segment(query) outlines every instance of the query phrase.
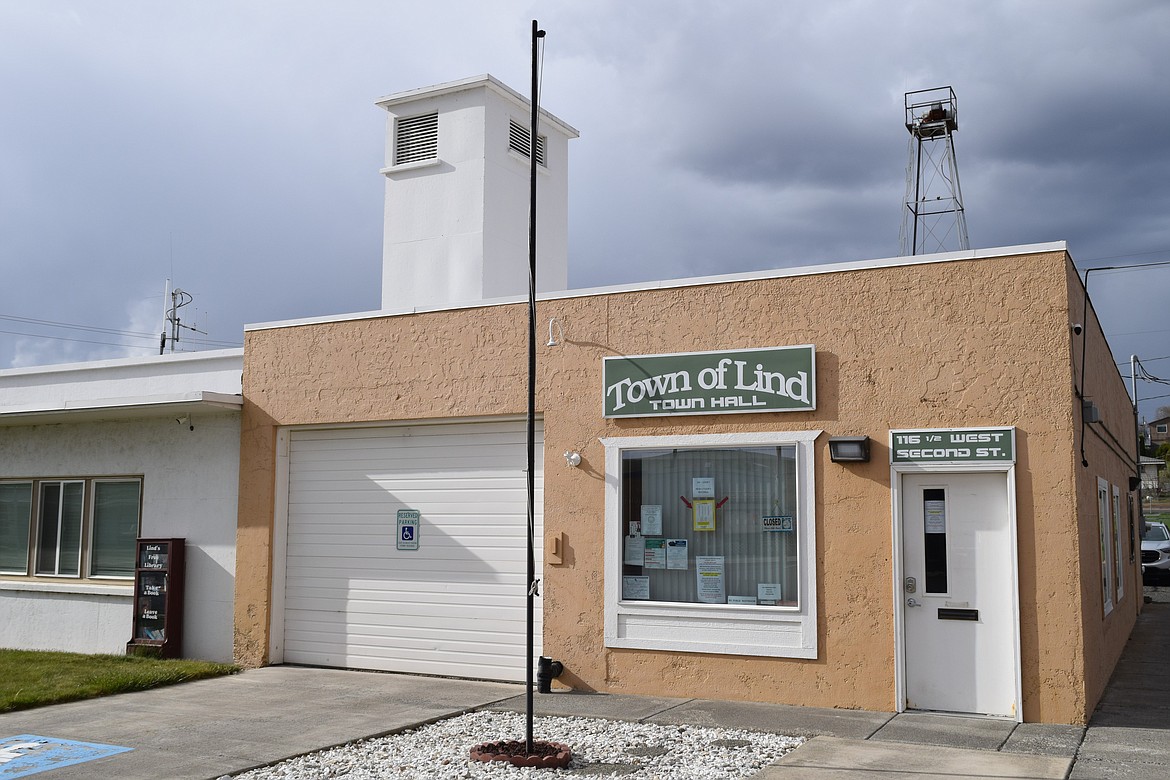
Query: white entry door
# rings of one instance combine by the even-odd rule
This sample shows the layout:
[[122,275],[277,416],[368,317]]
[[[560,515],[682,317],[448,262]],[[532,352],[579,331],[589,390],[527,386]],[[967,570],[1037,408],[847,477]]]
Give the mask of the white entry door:
[[902,524],[903,580],[901,588],[906,709],[964,713],[1008,717],[1017,717],[1017,628],[1012,535],[1014,531],[1008,493],[1008,477],[1003,473],[902,474],[900,491]]

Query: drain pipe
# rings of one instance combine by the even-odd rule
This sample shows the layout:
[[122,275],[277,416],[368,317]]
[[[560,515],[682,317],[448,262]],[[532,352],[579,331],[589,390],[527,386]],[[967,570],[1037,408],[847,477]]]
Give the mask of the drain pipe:
[[543,694],[551,693],[551,681],[561,675],[564,668],[562,662],[551,659],[542,655],[538,659],[537,680],[539,692]]

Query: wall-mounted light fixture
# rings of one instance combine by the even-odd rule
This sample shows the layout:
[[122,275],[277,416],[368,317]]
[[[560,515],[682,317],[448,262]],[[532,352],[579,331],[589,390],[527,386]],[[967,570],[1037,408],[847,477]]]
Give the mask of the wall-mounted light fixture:
[[560,340],[564,342],[564,334],[563,325],[556,317],[550,318],[549,325],[549,338],[546,347],[558,346],[558,342],[554,336],[554,324],[559,334]]
[[832,462],[868,462],[870,458],[870,441],[868,436],[841,436],[839,437],[830,437],[829,442],[830,457]]
[[1100,415],[1099,410],[1092,401],[1087,399],[1082,401],[1082,407],[1083,421],[1086,423],[1096,423],[1100,422]]
[[582,460],[581,453],[574,451],[564,451],[564,457],[568,466],[572,468],[575,468],[579,466]]

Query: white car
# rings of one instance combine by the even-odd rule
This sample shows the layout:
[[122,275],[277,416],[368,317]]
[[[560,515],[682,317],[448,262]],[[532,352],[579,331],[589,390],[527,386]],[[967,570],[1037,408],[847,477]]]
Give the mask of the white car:
[[1145,537],[1141,543],[1141,561],[1143,573],[1152,570],[1170,571],[1170,532],[1165,524],[1158,522],[1148,522]]

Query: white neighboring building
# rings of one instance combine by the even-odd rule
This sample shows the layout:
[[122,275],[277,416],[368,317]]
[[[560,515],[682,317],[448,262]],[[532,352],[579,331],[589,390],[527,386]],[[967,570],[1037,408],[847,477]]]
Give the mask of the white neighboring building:
[[231,662],[243,350],[236,349],[0,371],[0,647],[123,653],[132,631],[134,538],[139,537],[181,537],[187,539],[183,656]]

